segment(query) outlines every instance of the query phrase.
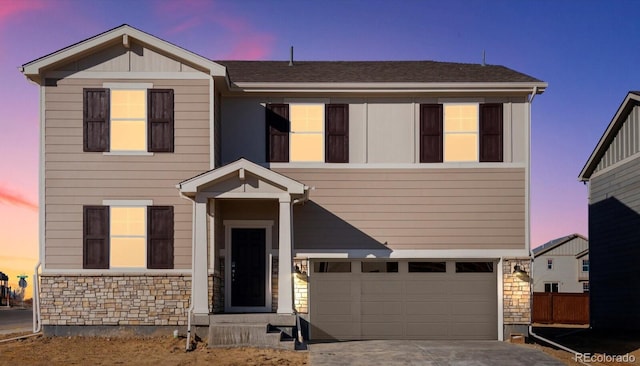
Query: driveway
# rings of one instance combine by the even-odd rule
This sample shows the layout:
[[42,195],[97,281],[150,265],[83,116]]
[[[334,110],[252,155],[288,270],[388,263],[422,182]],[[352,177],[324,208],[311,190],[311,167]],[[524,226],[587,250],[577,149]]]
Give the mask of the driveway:
[[480,366],[515,366],[519,365],[528,366],[563,366],[563,363],[540,351],[526,347],[498,341],[355,341],[351,342],[319,343],[310,345],[310,366],[317,366],[360,365],[364,366],[381,365],[435,365]]
[[0,334],[5,334],[32,330],[33,316],[31,309],[22,309],[14,308],[8,309],[3,306],[0,310]]

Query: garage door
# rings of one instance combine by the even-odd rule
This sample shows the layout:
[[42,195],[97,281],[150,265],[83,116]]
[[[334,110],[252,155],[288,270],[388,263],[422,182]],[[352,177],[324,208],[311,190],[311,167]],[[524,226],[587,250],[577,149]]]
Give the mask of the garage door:
[[360,261],[335,261],[317,260],[312,262],[309,279],[310,337],[315,340],[332,339],[342,340],[359,339],[497,339],[497,286],[496,263],[491,261]]

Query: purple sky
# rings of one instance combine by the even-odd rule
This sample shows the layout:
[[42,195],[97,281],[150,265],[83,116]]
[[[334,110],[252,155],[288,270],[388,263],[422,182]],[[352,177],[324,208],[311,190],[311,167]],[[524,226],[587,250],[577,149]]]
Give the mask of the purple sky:
[[587,235],[587,190],[577,179],[577,175],[627,92],[640,88],[640,75],[636,67],[639,54],[640,22],[636,18],[638,2],[634,1],[492,1],[360,1],[338,0],[310,1],[292,0],[198,1],[160,1],[0,0],[0,176],[0,271],[9,272],[14,283],[16,272],[31,273],[37,260],[38,136],[38,89],[18,72],[19,65],[125,23],[211,59],[287,59],[290,45],[295,46],[296,60],[426,60],[480,63],[485,49],[487,63],[504,65],[548,82],[549,89],[534,100],[532,136],[532,246],[575,232]]

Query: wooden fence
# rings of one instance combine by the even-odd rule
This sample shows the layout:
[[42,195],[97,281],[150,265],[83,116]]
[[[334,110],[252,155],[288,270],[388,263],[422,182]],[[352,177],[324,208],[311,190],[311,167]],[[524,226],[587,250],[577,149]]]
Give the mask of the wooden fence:
[[536,292],[533,295],[533,299],[532,322],[537,323],[581,324],[589,324],[589,293],[558,293]]

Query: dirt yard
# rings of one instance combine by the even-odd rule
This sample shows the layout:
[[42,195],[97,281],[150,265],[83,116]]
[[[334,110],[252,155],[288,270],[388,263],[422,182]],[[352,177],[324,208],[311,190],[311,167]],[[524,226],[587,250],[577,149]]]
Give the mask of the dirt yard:
[[[35,336],[21,340],[0,343],[0,365],[108,365],[152,365],[156,366],[171,365],[265,365],[284,365],[295,366],[308,364],[308,352],[300,352],[250,348],[206,348],[205,344],[199,343],[197,348],[190,352],[185,352],[185,338],[176,339],[168,337],[142,338],[56,337]],[[16,335],[4,335],[0,339],[8,339]]]

